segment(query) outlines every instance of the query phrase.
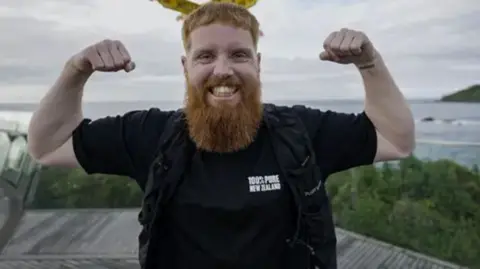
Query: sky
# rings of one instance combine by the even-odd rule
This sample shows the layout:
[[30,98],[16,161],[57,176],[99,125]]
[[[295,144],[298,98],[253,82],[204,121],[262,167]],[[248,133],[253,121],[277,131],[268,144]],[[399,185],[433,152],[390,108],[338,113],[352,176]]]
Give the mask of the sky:
[[[369,37],[386,62],[397,83],[407,98],[437,98],[480,81],[480,5],[477,0],[336,0],[258,0],[258,4],[250,10],[257,16],[265,36],[261,38],[259,50],[262,54],[262,71],[263,95],[265,100],[363,99],[364,92],[360,75],[353,66],[320,61],[318,57],[324,40],[330,33],[345,27],[362,31]],[[88,101],[182,100],[184,93],[184,81],[180,61],[183,51],[180,32],[181,23],[175,20],[177,13],[147,0],[0,0],[0,103],[11,102],[38,102],[58,76],[68,58],[87,46],[107,38],[120,40],[125,44],[137,66],[136,71],[129,73],[96,73],[87,84],[84,97]]]

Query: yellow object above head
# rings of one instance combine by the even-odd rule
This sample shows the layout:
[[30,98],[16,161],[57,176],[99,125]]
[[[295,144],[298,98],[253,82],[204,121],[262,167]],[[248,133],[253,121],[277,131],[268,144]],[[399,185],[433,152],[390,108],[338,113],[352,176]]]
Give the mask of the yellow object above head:
[[[182,17],[189,14],[199,7],[201,5],[198,3],[196,3],[192,1],[186,0],[155,0],[159,3],[164,7],[175,11],[180,12]],[[256,4],[258,0],[209,0],[212,2],[220,2],[237,4],[246,8],[250,8]]]
[[[200,7],[201,4],[197,3],[187,0],[151,0],[156,1],[161,4],[165,8],[166,8],[182,13],[176,18],[178,22],[182,20],[186,17],[185,16],[191,13],[195,10]],[[210,0],[210,2],[216,2],[231,3],[239,5],[243,7],[248,8],[252,7],[256,4],[258,0]],[[263,36],[263,32],[261,30],[259,35]]]

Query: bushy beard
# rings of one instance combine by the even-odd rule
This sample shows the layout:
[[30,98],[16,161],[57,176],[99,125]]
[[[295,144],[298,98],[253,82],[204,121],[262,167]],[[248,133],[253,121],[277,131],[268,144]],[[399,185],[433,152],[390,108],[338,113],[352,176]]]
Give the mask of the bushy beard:
[[[260,83],[258,79],[252,78],[241,82],[231,77],[227,78],[212,77],[200,88],[193,87],[189,82],[187,77],[187,89],[185,99],[185,114],[189,132],[191,138],[199,149],[211,152],[224,153],[237,151],[245,148],[253,142],[262,120],[263,108],[261,100],[261,94]],[[233,86],[237,88],[241,97],[241,101],[234,106],[226,103],[213,106],[207,103],[207,98],[209,93],[209,89],[219,85],[224,86]]]

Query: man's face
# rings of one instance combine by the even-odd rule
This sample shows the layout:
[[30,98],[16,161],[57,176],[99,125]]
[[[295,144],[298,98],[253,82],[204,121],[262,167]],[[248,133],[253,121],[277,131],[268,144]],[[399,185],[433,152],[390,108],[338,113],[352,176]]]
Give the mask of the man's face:
[[250,86],[259,85],[259,69],[260,56],[256,52],[252,37],[249,31],[243,29],[221,24],[214,24],[206,26],[200,27],[193,31],[190,36],[190,42],[191,46],[186,57],[182,61],[189,85],[199,91],[206,90],[206,92],[199,92],[199,94],[205,94],[205,101],[212,106],[227,105],[234,106],[240,103],[243,96],[247,95],[248,91],[259,90],[259,89],[244,88]]
[[249,31],[243,29],[221,24],[212,24],[197,28],[190,34],[190,48],[186,57],[182,57],[187,86],[185,110],[191,136],[196,143],[198,147],[211,151],[226,152],[237,150],[246,146],[251,143],[258,127],[261,117],[262,108],[260,99],[261,91],[259,76],[260,69],[259,67],[260,57],[256,52],[252,37]]

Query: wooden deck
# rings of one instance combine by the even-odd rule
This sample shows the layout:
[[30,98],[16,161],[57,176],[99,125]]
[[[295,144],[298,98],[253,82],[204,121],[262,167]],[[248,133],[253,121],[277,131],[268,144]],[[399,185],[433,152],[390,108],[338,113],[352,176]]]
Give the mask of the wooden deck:
[[[0,256],[0,269],[117,269],[134,269],[139,268],[137,258],[137,238],[140,228],[136,220],[138,209],[124,210],[91,209],[87,210],[30,211],[26,213],[14,236],[7,245]],[[461,267],[434,259],[337,228],[339,269],[415,269],[419,268],[444,269],[452,269]]]

